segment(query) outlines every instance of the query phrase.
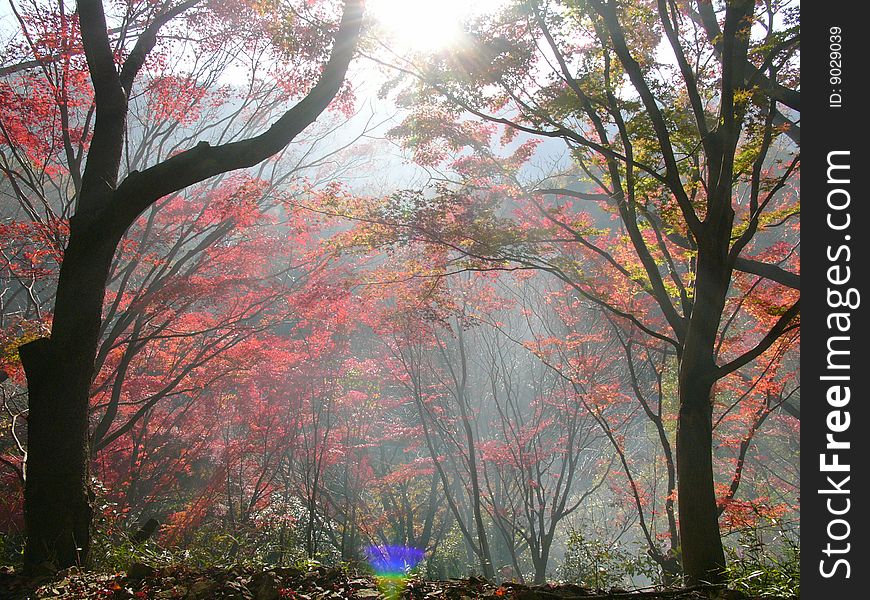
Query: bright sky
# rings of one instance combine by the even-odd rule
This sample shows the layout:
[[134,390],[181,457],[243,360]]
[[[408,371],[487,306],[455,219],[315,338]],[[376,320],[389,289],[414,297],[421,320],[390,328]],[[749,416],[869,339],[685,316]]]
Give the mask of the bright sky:
[[368,0],[367,10],[382,26],[387,34],[392,38],[398,51],[405,50],[424,52],[433,52],[447,47],[460,36],[462,22],[473,17],[496,9],[505,4],[505,0]]

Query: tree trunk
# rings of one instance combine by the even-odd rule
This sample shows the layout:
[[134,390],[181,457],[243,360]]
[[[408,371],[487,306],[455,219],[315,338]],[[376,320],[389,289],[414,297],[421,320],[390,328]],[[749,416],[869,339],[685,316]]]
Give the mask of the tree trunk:
[[695,302],[687,330],[679,368],[679,398],[680,402],[676,449],[677,459],[679,525],[683,570],[689,584],[721,584],[724,576],[725,559],[719,526],[713,474],[712,421],[713,388],[718,376],[714,353],[720,319],[724,306],[730,275],[725,254],[712,248],[699,248]]
[[698,382],[682,386],[680,392],[681,403],[677,436],[679,522],[683,568],[686,576],[691,584],[707,583],[720,583],[725,562],[718,522],[718,513],[714,488],[712,456],[712,410],[709,399],[712,387],[710,383]]
[[534,585],[542,585],[546,583],[547,568],[549,560],[549,555],[552,538],[548,539],[542,540],[540,552],[537,556],[533,556],[534,578]]
[[56,306],[51,337],[36,340],[21,347],[19,351],[27,377],[29,402],[27,475],[24,500],[25,528],[27,539],[25,562],[29,569],[44,566],[60,569],[85,563],[90,545],[90,527],[93,510],[93,495],[90,489],[89,456],[89,398],[99,337],[101,311],[110,264],[116,244],[104,230],[91,237],[73,223],[69,243],[59,277]]

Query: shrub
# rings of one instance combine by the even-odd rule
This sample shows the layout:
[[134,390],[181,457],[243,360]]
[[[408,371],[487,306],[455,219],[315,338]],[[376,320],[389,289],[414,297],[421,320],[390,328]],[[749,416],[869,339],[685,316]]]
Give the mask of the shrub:
[[580,530],[571,530],[568,534],[564,561],[559,570],[559,575],[563,580],[599,590],[606,590],[616,587],[638,587],[638,583],[645,584],[658,582],[660,571],[658,565],[647,555],[636,548],[632,551],[616,542],[606,543],[598,539],[589,539]]
[[727,559],[727,572],[729,587],[755,598],[798,598],[800,590],[800,547],[795,533],[781,529],[776,521],[772,521],[766,526],[753,528],[740,532],[737,545],[726,547]]

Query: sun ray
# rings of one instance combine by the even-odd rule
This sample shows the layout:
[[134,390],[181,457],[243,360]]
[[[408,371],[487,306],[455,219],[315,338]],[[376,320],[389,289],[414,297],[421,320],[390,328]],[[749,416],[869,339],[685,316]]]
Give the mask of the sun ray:
[[462,27],[463,22],[487,11],[496,10],[505,0],[480,0],[476,2],[465,0],[441,0],[435,3],[423,0],[369,0],[369,12],[380,25],[389,42],[396,50],[432,53],[449,47],[461,39]]

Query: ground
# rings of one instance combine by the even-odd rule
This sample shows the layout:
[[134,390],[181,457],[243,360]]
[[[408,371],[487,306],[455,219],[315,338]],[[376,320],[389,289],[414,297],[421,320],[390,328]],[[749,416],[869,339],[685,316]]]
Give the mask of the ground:
[[366,598],[388,600],[472,600],[476,598],[515,600],[696,600],[715,598],[726,600],[752,600],[729,592],[710,593],[699,590],[649,591],[628,592],[620,590],[594,591],[572,584],[529,586],[514,583],[494,584],[478,578],[443,581],[425,581],[417,579],[378,578],[370,575],[360,575],[341,569],[319,568],[306,571],[297,568],[249,569],[192,569],[181,566],[154,568],[136,562],[125,571],[117,573],[103,573],[70,569],[51,577],[25,578],[9,568],[0,569],[0,600],[59,599],[91,600],[162,599],[196,600],[333,600]]

